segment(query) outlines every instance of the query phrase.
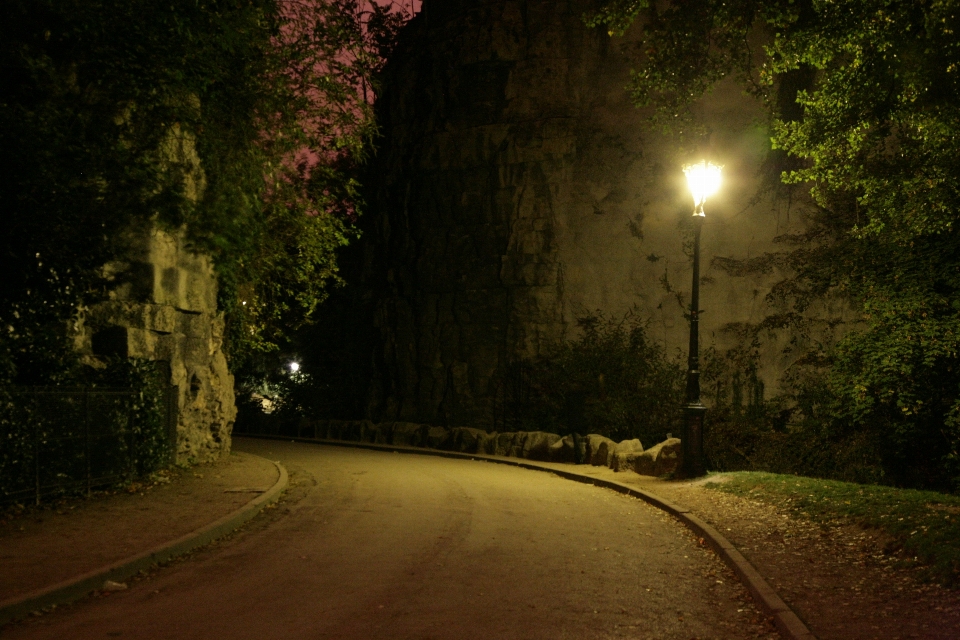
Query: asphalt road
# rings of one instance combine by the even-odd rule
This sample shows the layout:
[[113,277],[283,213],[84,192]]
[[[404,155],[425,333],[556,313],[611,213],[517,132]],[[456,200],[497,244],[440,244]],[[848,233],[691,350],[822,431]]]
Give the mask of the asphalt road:
[[548,639],[653,638],[666,639],[766,637],[771,629],[744,600],[745,592],[714,554],[672,518],[636,499],[548,474],[492,463],[294,443],[236,439],[234,448],[284,462],[294,484],[286,502],[226,541],[165,568],[109,597],[92,598],[29,623],[5,628],[4,638],[79,640],[90,638],[251,639]]

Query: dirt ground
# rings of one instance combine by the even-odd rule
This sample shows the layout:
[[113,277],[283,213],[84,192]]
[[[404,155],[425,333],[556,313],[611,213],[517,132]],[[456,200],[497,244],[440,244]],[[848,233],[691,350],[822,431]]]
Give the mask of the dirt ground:
[[[792,517],[766,504],[706,488],[704,480],[693,482],[667,482],[630,473],[614,473],[608,469],[592,468],[590,473],[645,489],[690,509],[711,524],[738,547],[782,598],[821,640],[879,640],[932,639],[955,640],[960,638],[960,591],[918,581],[918,570],[903,567],[905,558],[886,552],[889,540],[876,530],[866,530],[856,526],[826,527]],[[713,476],[710,481],[722,481],[722,476]]]
[[0,511],[0,602],[51,585],[137,554],[164,542],[177,539],[234,511],[274,484],[278,477],[276,468],[269,460],[243,453],[234,453],[216,462],[184,470],[175,468],[155,476],[152,481],[130,485],[127,489],[108,494],[96,493],[90,498],[61,499],[21,510],[9,507]]

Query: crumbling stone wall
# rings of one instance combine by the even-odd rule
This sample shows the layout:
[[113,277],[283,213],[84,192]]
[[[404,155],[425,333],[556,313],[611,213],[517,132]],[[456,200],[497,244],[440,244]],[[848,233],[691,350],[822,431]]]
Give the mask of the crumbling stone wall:
[[[512,361],[537,355],[576,331],[576,317],[597,309],[616,316],[636,305],[670,355],[685,350],[688,327],[684,314],[690,289],[689,218],[693,208],[680,166],[696,158],[681,155],[675,143],[654,132],[627,95],[632,38],[618,39],[582,24],[590,0],[425,0],[422,12],[408,25],[384,75],[384,86],[377,106],[383,135],[371,175],[376,187],[372,193],[366,281],[379,305],[376,320],[383,346],[376,359],[377,374],[369,405],[370,418],[497,427],[504,402],[504,379]],[[725,349],[736,345],[771,312],[764,297],[781,274],[776,260],[762,269],[747,272],[735,266],[782,248],[773,239],[804,230],[802,201],[780,201],[763,190],[767,141],[759,107],[731,84],[714,91],[699,107],[714,132],[701,150],[725,168],[723,192],[707,203],[707,220],[703,231],[702,344]],[[797,335],[769,332],[758,347],[761,377],[772,390],[798,350]],[[840,306],[809,312],[841,319],[845,310]]]
[[229,371],[223,349],[224,320],[217,308],[217,280],[209,257],[193,252],[181,233],[170,233],[150,224],[129,231],[124,260],[107,265],[106,271],[113,284],[108,299],[85,312],[76,335],[76,346],[91,365],[104,356],[139,358],[166,363],[171,385],[176,385],[178,415],[176,453],[177,461],[204,461],[216,458],[230,451],[232,426],[236,415],[232,376]]
[[[175,452],[177,462],[201,462],[217,458],[230,450],[232,429],[236,415],[233,375],[229,372],[223,348],[224,317],[217,307],[218,282],[210,257],[193,249],[184,232],[164,230],[154,221],[145,221],[126,230],[121,259],[104,266],[104,273],[112,283],[106,300],[86,310],[76,327],[75,346],[89,364],[96,366],[103,356],[138,358],[164,363],[170,385],[175,386],[177,418]],[[160,159],[182,180],[183,192],[187,199],[195,203],[201,198],[206,186],[206,178],[198,155],[194,136],[173,123],[158,150]],[[199,100],[191,98],[196,108],[200,108]]]

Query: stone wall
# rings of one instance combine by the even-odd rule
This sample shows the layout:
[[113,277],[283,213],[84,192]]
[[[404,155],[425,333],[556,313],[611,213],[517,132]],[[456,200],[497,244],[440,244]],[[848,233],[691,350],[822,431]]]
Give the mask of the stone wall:
[[[374,164],[366,279],[379,305],[375,319],[382,341],[368,414],[373,418],[496,427],[503,409],[505,373],[512,362],[542,353],[558,340],[575,337],[577,317],[598,309],[615,316],[635,306],[670,355],[685,353],[688,327],[683,314],[690,290],[689,219],[693,207],[680,166],[697,158],[681,156],[675,144],[652,130],[625,90],[629,80],[631,37],[619,39],[582,25],[587,0],[426,0],[422,12],[408,25],[386,71],[378,109],[383,136]],[[762,188],[768,142],[759,107],[731,84],[719,87],[698,107],[714,132],[701,151],[724,167],[724,189],[707,204],[703,251],[701,343],[724,351],[751,339],[751,329],[776,311],[764,299],[781,274],[775,260],[763,272],[745,273],[735,265],[783,249],[774,239],[804,230],[803,199],[778,200]],[[824,335],[800,338],[785,331],[765,333],[757,346],[761,378],[772,391],[804,340],[827,339],[835,323],[823,322]],[[843,320],[843,305],[810,309],[810,316]]]
[[235,416],[233,381],[222,350],[224,325],[222,315],[217,309],[217,280],[209,257],[193,252],[182,236],[147,225],[128,232],[126,260],[107,265],[106,272],[113,283],[108,299],[87,310],[78,327],[76,346],[88,362],[96,366],[99,358],[110,355],[166,362],[171,386],[176,384],[178,413],[176,453],[177,461],[203,461],[217,458],[230,450],[232,428]]
[[471,454],[514,457],[541,461],[608,466],[615,472],[630,471],[643,475],[661,476],[676,473],[682,464],[681,440],[671,437],[645,450],[639,439],[625,440],[619,443],[598,434],[560,436],[556,434],[538,431],[490,432],[480,429],[464,427],[445,428],[433,425],[404,422],[375,423],[369,420],[348,421],[338,420],[304,420],[292,435],[302,438],[425,448]]

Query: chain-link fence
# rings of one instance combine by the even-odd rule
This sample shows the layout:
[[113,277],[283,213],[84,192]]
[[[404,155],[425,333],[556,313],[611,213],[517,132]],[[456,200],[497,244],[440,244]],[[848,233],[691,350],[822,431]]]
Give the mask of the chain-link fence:
[[173,455],[176,435],[176,386],[165,389],[160,402],[157,434],[147,434],[137,422],[142,401],[141,393],[129,389],[81,388],[53,388],[35,387],[4,389],[4,406],[0,410],[0,502],[40,502],[42,497],[69,492],[86,491],[134,476],[144,470],[138,467],[141,442],[147,439],[161,442],[161,457],[168,459]]

